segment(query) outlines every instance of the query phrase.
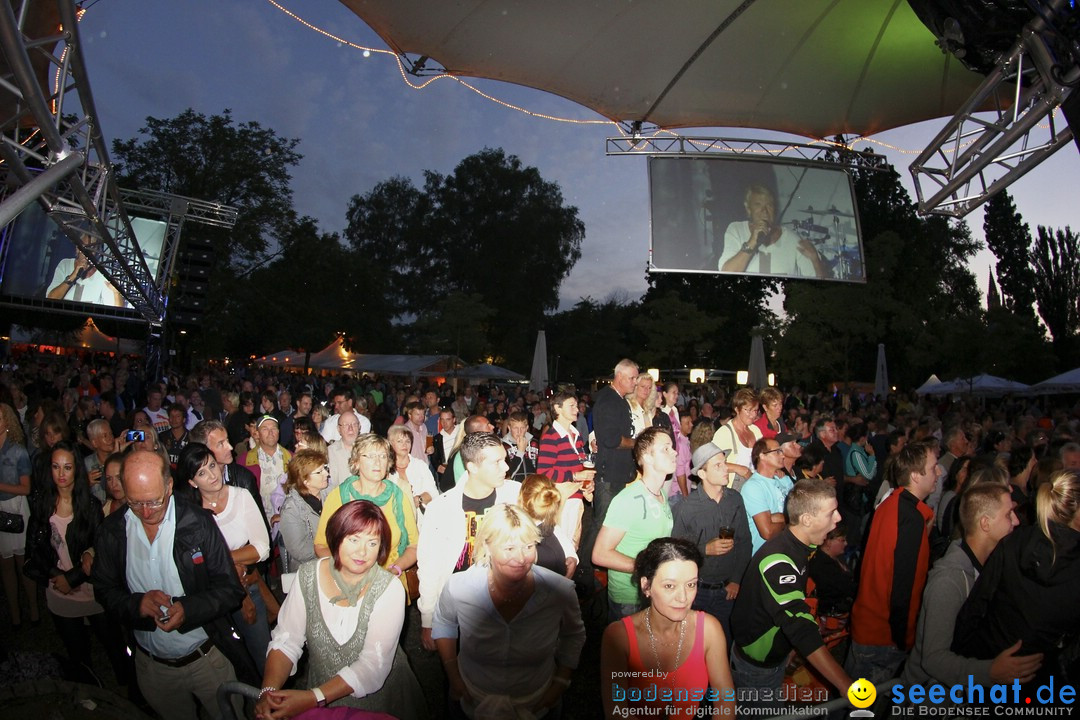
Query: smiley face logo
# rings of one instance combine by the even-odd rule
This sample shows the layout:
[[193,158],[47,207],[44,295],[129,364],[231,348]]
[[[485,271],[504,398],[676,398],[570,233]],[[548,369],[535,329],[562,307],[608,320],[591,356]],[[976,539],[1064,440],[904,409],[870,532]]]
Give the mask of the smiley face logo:
[[847,696],[851,704],[857,708],[866,708],[872,705],[876,699],[876,690],[873,684],[864,678],[860,678],[851,684],[847,692]]

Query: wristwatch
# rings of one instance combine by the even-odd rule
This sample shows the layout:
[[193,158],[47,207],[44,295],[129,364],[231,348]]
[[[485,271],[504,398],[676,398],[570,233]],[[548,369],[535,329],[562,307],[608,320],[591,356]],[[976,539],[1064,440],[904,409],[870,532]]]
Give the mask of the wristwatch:
[[745,242],[741,247],[739,251],[747,254],[752,255],[756,254],[758,248],[750,246],[749,242]]
[[319,687],[311,688],[311,691],[314,695],[316,699],[317,707],[325,707],[327,702],[324,694]]

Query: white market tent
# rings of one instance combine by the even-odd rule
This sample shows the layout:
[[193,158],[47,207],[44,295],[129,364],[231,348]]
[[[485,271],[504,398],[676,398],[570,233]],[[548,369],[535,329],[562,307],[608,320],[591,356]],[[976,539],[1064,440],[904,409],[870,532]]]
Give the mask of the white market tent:
[[[317,371],[324,370],[331,371],[419,377],[438,377],[452,375],[464,368],[466,364],[454,356],[443,355],[369,354],[352,353],[345,348],[342,338],[338,337],[323,349],[312,354],[307,364],[310,369]],[[268,354],[254,360],[256,364],[276,367],[305,369],[305,353],[287,350],[277,352]]]
[[952,115],[984,78],[940,50],[931,31],[919,20],[907,0],[811,0],[760,2],[741,0],[681,0],[677,3],[503,0],[499,2],[427,0],[340,0],[400,55],[407,55],[406,64],[423,57],[423,75],[438,74],[436,65],[451,75],[490,78],[548,91],[576,102],[611,120],[670,128],[699,127],[748,127],[826,138],[839,133],[868,135],[924,120]]
[[942,382],[936,374],[932,374],[920,387],[915,390],[916,394],[921,395],[927,394],[932,389],[942,384]]
[[1030,394],[1039,395],[1073,393],[1080,393],[1080,367],[1032,385],[1029,390]]
[[998,397],[1011,394],[1023,394],[1031,387],[1025,384],[986,374],[981,374],[968,378],[956,378],[950,381],[941,383],[921,392],[924,394],[936,395],[955,394],[964,394],[982,397]]

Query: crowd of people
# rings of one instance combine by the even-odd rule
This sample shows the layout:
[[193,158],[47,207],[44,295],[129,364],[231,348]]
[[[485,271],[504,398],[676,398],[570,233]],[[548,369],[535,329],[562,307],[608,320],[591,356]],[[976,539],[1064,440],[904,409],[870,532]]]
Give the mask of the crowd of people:
[[[565,690],[586,674],[600,674],[600,703],[610,717],[648,705],[677,718],[844,694],[855,678],[911,684],[1003,683],[1075,678],[1080,646],[1080,515],[1080,451],[1077,409],[1018,399],[988,405],[910,398],[723,388],[658,380],[624,359],[599,390],[484,386],[255,371],[146,378],[129,358],[22,355],[0,370],[0,573],[12,624],[35,627],[47,610],[65,648],[70,678],[90,683],[104,670],[88,663],[93,635],[105,650],[118,686],[163,718],[195,717],[197,703],[215,716],[217,686],[235,678],[260,689],[254,717],[279,720],[328,704],[404,718],[427,717],[424,696],[402,647],[411,605],[417,606],[421,644],[442,662],[448,689],[444,716],[464,718],[561,717]],[[605,602],[600,668],[580,665],[587,632],[582,606]]]

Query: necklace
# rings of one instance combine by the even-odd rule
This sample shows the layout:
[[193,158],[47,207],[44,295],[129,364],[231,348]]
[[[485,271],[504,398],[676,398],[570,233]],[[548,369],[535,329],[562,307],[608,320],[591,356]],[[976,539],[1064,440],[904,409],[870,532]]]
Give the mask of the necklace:
[[662,502],[664,502],[664,498],[662,492],[658,491],[655,492],[651,489],[649,487],[643,479],[641,479],[642,484],[645,488],[653,497]]
[[212,501],[207,497],[206,500],[210,506],[212,508],[216,509],[221,501],[221,495],[226,489],[224,485],[221,490],[220,489],[216,495],[216,500]]
[[[645,622],[646,629],[650,640],[650,648],[656,663],[656,668],[658,672],[663,672],[656,645],[656,640],[651,625],[651,616],[652,608],[651,607],[646,611]],[[678,668],[682,652],[686,625],[685,617],[680,623],[679,636],[675,661],[672,671]]]

